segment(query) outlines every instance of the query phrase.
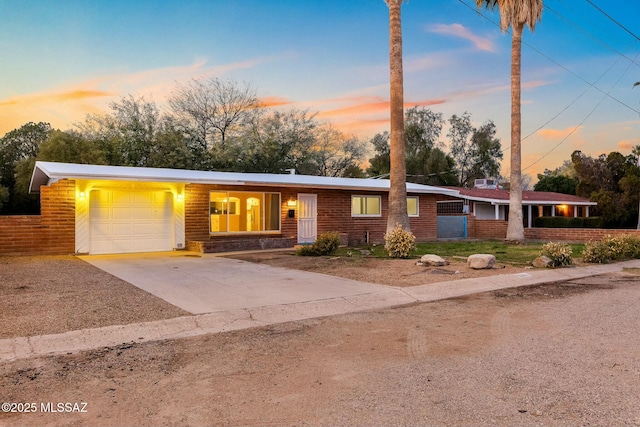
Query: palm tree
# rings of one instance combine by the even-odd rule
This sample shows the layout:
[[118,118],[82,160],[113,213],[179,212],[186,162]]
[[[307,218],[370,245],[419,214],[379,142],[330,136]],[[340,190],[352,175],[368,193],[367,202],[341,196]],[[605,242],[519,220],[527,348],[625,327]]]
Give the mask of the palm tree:
[[478,8],[485,6],[490,9],[498,8],[500,15],[500,25],[502,31],[507,31],[512,26],[511,77],[511,139],[509,216],[506,240],[517,243],[524,241],[524,233],[522,199],[521,148],[521,53],[522,35],[524,27],[528,25],[533,33],[536,24],[541,18],[543,6],[543,0],[475,0]]
[[388,233],[399,223],[404,230],[410,231],[409,220],[407,210],[406,187],[406,171],[404,137],[404,115],[403,82],[402,46],[401,5],[403,0],[384,0],[389,7],[390,25],[390,159],[390,176],[389,209],[387,228]]

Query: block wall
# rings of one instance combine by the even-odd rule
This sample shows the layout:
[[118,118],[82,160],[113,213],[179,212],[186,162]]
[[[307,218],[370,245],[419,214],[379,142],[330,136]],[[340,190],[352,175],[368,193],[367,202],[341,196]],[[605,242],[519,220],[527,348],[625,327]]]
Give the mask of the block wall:
[[41,215],[22,215],[0,216],[0,255],[50,255],[73,254],[75,249],[75,182],[71,180],[63,180],[50,186],[42,186],[40,190]]

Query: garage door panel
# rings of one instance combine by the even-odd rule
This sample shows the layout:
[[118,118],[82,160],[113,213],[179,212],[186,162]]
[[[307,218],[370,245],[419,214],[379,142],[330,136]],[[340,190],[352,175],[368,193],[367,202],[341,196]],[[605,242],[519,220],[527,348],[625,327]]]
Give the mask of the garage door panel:
[[129,221],[132,217],[132,209],[128,207],[113,206],[111,212],[111,219],[116,220],[122,220]]
[[134,191],[112,190],[100,190],[91,192],[89,220],[90,224],[90,253],[116,253],[158,251],[172,250],[173,245],[173,234],[172,199],[171,194],[163,191]]

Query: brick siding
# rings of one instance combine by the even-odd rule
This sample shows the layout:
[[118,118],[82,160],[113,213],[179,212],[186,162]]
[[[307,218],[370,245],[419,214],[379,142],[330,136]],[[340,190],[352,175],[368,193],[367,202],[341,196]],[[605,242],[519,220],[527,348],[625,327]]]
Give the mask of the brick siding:
[[41,215],[22,215],[0,216],[0,255],[50,255],[73,254],[75,249],[75,181],[63,180],[50,186],[42,186],[40,195]]
[[[244,187],[217,185],[200,185],[192,184],[185,187],[186,241],[216,241],[221,243],[225,240],[241,240],[237,237],[209,235],[209,192],[218,190],[225,191],[244,191],[277,192],[281,193],[282,212],[281,217],[281,237],[297,243],[297,208],[293,219],[287,216],[289,208],[285,205],[290,198],[297,199],[298,193],[317,194],[317,231],[319,235],[325,232],[336,231],[347,235],[349,245],[364,244],[368,233],[370,243],[380,244],[384,242],[383,236],[386,231],[388,208],[388,194],[384,192],[370,192],[354,190],[316,190],[305,188],[286,189],[266,187]],[[419,194],[419,217],[410,218],[410,224],[417,241],[432,241],[437,239],[436,208],[436,198],[432,195]],[[369,195],[381,197],[382,211],[381,217],[351,217],[351,195]],[[252,237],[256,240],[268,236],[259,234]]]
[[[640,235],[640,230],[620,229],[567,228],[525,228],[525,239],[542,241],[585,242],[592,240],[600,240],[604,236],[608,234],[620,234],[624,233]],[[469,214],[468,219],[468,237],[476,239],[493,239],[504,240],[506,236],[508,222],[503,220],[478,220]]]

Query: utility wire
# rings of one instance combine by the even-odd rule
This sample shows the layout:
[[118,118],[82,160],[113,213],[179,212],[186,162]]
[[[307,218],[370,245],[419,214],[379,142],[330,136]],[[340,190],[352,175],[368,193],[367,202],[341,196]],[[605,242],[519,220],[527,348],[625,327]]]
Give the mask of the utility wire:
[[[592,88],[587,86],[586,89],[580,94],[570,103],[563,109],[535,130],[527,135],[523,138],[521,138],[521,142],[525,140],[543,128],[558,117],[565,111],[574,104],[585,94]],[[609,73],[618,62],[620,61],[621,57],[618,57],[616,61],[612,63],[612,64],[608,69],[604,71],[601,75],[594,83],[596,83],[602,79],[603,79],[605,75]],[[635,61],[633,60],[630,62],[635,63]],[[618,79],[617,83],[621,79]],[[635,42],[632,43],[635,44]]]
[[637,40],[640,41],[640,38],[630,30],[608,14],[603,10],[596,5],[590,0],[586,0],[587,2],[588,3],[605,16],[609,19],[628,33]]
[[[578,130],[581,126],[595,111],[602,103],[606,97],[606,93],[595,106],[579,124],[573,128],[571,132],[564,137],[561,141],[543,155],[537,160],[522,170],[525,171],[533,166],[539,162],[547,156],[565,142],[574,132]],[[630,68],[632,64],[630,63],[625,71],[612,86],[609,92],[611,92]]]
[[[576,73],[565,66],[561,64],[538,49],[523,40],[522,43],[542,56],[546,59],[568,72],[588,85],[592,87],[596,90],[604,94],[610,98],[634,112],[640,115],[640,111],[628,105],[622,101],[613,96],[603,90],[597,87],[592,83],[588,81]],[[478,10],[470,6],[462,0],[457,0],[462,4],[475,12],[499,28],[500,28],[500,25],[483,14]],[[510,29],[506,33],[511,34]]]
[[621,56],[637,65],[640,65],[640,63],[620,52],[610,45],[603,40],[596,36],[580,25],[574,22],[568,18],[553,9],[549,6],[545,4],[544,9],[551,12],[566,22],[573,27],[579,30],[601,44],[603,46],[615,53]]

